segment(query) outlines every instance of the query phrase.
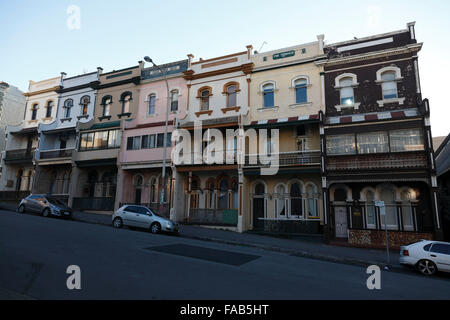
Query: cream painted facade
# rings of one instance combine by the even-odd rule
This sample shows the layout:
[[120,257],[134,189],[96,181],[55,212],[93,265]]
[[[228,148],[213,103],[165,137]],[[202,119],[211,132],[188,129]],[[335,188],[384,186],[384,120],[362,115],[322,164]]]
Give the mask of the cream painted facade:
[[0,182],[0,189],[4,191],[26,191],[30,192],[32,189],[35,171],[35,151],[39,145],[39,140],[38,129],[40,124],[49,124],[55,121],[57,112],[58,100],[58,95],[56,91],[60,88],[61,81],[61,77],[57,77],[46,80],[29,82],[29,91],[24,94],[26,97],[26,104],[23,122],[16,126],[8,126],[7,131],[6,146],[2,162],[3,173]]
[[[321,197],[322,185],[321,178],[320,111],[324,111],[323,82],[323,68],[316,66],[315,61],[323,56],[323,36],[318,36],[318,41],[263,53],[255,53],[251,59],[254,64],[250,85],[250,110],[244,121],[246,129],[279,129],[279,169],[277,174],[272,176],[260,176],[260,166],[246,163],[244,167],[243,230],[257,230],[272,233],[320,234],[324,223],[323,202]],[[253,154],[255,150],[249,151],[247,142],[247,154]],[[274,149],[272,145],[266,148]],[[263,150],[258,150],[259,155]]]

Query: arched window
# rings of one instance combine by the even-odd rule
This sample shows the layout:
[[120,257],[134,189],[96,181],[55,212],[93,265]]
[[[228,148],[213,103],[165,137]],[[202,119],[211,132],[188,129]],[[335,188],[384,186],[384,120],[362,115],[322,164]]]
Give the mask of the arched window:
[[412,198],[412,194],[410,190],[403,190],[400,194],[400,199],[402,203],[401,209],[402,213],[402,217],[403,227],[405,231],[414,231],[413,212],[411,200],[413,200]]
[[317,188],[314,186],[310,184],[309,183],[306,187],[306,192],[307,198],[306,203],[307,207],[306,210],[308,214],[308,218],[315,218],[319,217],[318,208],[318,201]]
[[148,115],[153,115],[155,114],[155,110],[156,96],[155,94],[150,94],[148,98]]
[[355,101],[354,98],[354,93],[353,84],[354,86],[353,79],[350,77],[346,77],[339,80],[340,94],[340,101],[341,105],[353,105]]
[[276,199],[275,203],[276,217],[279,218],[285,218],[286,216],[286,189],[284,185],[280,185],[275,188]]
[[52,101],[48,101],[46,109],[46,118],[50,118],[51,117],[54,104],[54,102]]
[[232,208],[234,209],[238,209],[239,207],[239,184],[238,180],[234,180],[232,183]]
[[38,104],[33,104],[32,108],[31,119],[32,120],[36,120],[37,118]]
[[229,184],[227,179],[224,179],[220,182],[219,187],[218,205],[218,209],[228,209],[228,198],[229,188]]
[[291,205],[290,210],[290,216],[295,216],[299,217],[303,216],[303,202],[301,190],[301,185],[298,183],[294,183],[291,185],[290,196]]
[[80,101],[81,111],[81,115],[84,116],[88,114],[88,107],[90,103],[90,97],[88,96],[83,96]]
[[263,184],[262,183],[258,183],[255,187],[255,196],[264,196],[265,192],[265,188]]
[[73,100],[71,99],[67,99],[64,103],[64,118],[70,118],[71,112],[71,110],[73,106]]
[[366,221],[367,227],[370,229],[375,229],[376,227],[376,218],[375,199],[375,195],[373,191],[371,190],[366,190],[365,194],[365,198],[366,202],[365,201]]
[[209,110],[209,102],[211,93],[209,89],[204,89],[206,90],[202,90],[200,94],[201,104],[201,111],[205,111]]
[[152,177],[150,181],[150,202],[152,203],[156,203],[158,202],[157,195],[157,182],[156,178]]
[[206,204],[206,208],[210,209],[214,209],[215,207],[215,183],[212,181],[211,181],[207,183],[207,189]]
[[178,111],[178,107],[179,91],[177,90],[172,90],[171,93],[171,111],[174,112]]
[[299,78],[301,79],[297,79],[294,84],[295,84],[296,99],[296,103],[298,104],[307,102],[307,90],[308,80],[305,78]]
[[107,117],[105,116],[110,116],[112,100],[112,97],[110,96],[105,96],[104,98],[103,96],[102,103],[103,109],[102,116]]
[[264,107],[266,108],[273,107],[274,105],[274,84],[270,83],[263,85],[263,99]]
[[121,95],[122,109],[122,114],[130,113],[130,104],[132,99],[132,95],[130,92],[126,92]]
[[380,200],[385,202],[385,206],[386,216],[381,216],[381,223],[383,228],[385,228],[385,220],[387,225],[388,229],[397,229],[398,225],[397,218],[397,209],[395,201],[395,192],[393,188],[389,187],[383,187],[380,192]]
[[381,74],[382,86],[382,92],[383,98],[384,100],[389,99],[393,99],[398,98],[397,84],[396,79],[396,73],[393,71],[388,71]]
[[226,95],[227,93],[227,107],[233,107],[237,105],[237,89],[236,85],[232,84],[234,85],[229,85],[227,88]]

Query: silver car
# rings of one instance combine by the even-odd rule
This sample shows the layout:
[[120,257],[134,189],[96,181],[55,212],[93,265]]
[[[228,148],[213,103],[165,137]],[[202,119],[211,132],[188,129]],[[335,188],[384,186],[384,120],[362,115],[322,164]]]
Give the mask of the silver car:
[[170,220],[160,216],[152,211],[146,207],[138,205],[124,205],[116,211],[112,217],[112,223],[115,228],[121,228],[124,226],[142,228],[149,230],[155,234],[162,232],[166,232],[177,233],[179,229],[179,225],[176,223]]
[[402,246],[400,252],[400,264],[412,266],[425,275],[432,275],[439,271],[446,272],[450,272],[450,243],[435,241],[427,241],[423,240],[406,246]]
[[66,219],[70,219],[72,215],[72,209],[67,206],[59,200],[47,195],[32,194],[23,199],[19,204],[17,211],[20,213],[31,212],[40,214],[45,217],[50,217],[50,216],[62,218]]

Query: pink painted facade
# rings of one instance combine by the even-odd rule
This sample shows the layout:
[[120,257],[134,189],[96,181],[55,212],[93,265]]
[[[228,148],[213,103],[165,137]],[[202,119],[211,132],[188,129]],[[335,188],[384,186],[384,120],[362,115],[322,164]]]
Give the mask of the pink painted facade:
[[[142,148],[143,136],[149,136],[154,135],[155,139],[159,135],[164,135],[165,127],[167,100],[167,92],[166,83],[156,69],[146,69],[143,73],[143,79],[139,88],[139,100],[137,116],[131,121],[124,122],[122,144],[119,156],[120,169],[118,198],[120,203],[138,203],[152,206],[159,202],[163,156],[164,150],[163,146],[147,147]],[[171,95],[170,101],[168,134],[173,131],[173,124],[178,120],[186,117],[188,91],[186,81],[183,77],[183,66],[176,72],[169,73],[181,62],[160,66],[166,71]],[[171,155],[172,147],[167,147],[167,200],[170,200],[172,175],[171,168]],[[135,137],[142,137],[137,139],[136,146],[131,151],[128,147],[130,138],[135,139]],[[172,111],[172,101],[178,99],[177,111]],[[176,95],[176,99],[172,99],[174,91]]]

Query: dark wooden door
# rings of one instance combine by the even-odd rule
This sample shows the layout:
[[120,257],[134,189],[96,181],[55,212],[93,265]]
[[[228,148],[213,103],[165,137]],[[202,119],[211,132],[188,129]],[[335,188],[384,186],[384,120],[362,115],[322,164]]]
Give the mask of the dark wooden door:
[[261,220],[258,219],[260,218],[264,218],[264,198],[254,198],[253,203],[253,226],[255,229],[260,228],[262,227],[264,222]]

